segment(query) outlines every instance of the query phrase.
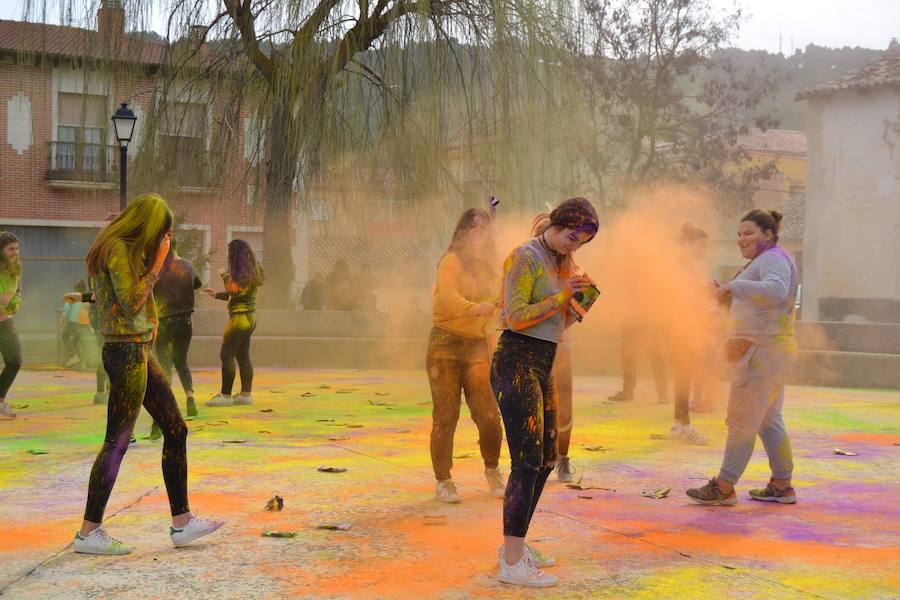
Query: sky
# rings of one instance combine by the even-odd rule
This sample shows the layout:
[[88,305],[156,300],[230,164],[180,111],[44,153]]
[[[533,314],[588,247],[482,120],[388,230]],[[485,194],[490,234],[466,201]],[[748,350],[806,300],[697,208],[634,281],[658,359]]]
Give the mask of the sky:
[[[745,18],[741,29],[734,41],[735,46],[745,49],[758,49],[789,54],[796,48],[803,48],[809,43],[829,47],[858,46],[884,50],[892,37],[900,37],[900,2],[893,0],[758,0],[738,2],[731,0],[709,0],[716,10],[730,10],[740,6]],[[56,18],[60,0],[0,0],[0,19],[21,19],[24,5],[39,7],[46,2],[49,14]],[[68,0],[75,8],[99,4],[96,0]],[[162,21],[160,17],[158,30],[162,30]]]

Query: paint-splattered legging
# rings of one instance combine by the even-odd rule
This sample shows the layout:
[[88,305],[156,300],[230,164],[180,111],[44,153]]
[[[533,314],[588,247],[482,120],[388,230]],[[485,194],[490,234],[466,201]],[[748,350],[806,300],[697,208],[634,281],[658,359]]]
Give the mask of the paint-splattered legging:
[[772,476],[777,479],[788,479],[792,477],[793,466],[791,445],[782,414],[785,382],[792,369],[793,356],[792,352],[773,347],[751,345],[741,358],[734,362],[726,422],[729,431],[719,478],[734,485],[740,479],[752,455],[757,434],[762,441],[769,459]]
[[178,374],[183,389],[187,394],[193,391],[192,377],[187,358],[192,336],[192,317],[189,313],[160,319],[155,349],[160,364],[171,385],[173,362]]
[[491,382],[503,420],[512,463],[511,473],[508,479],[504,503],[503,518],[504,536],[525,537],[545,483],[557,459],[557,417],[551,375],[556,348],[556,344],[505,330],[500,338],[491,366]]
[[4,362],[4,367],[0,375],[0,398],[5,398],[22,364],[21,352],[21,348],[15,327],[12,319],[7,319],[0,322],[0,355],[2,355]]
[[164,437],[162,453],[162,471],[173,516],[188,512],[186,443],[187,429],[179,411],[167,380],[147,343],[107,343],[103,345],[102,359],[111,384],[108,408],[107,428],[103,446],[95,461],[91,472],[84,519],[97,523],[102,522],[104,512],[142,404],[161,429]]
[[220,353],[222,380],[221,394],[226,395],[231,395],[235,376],[235,359],[237,360],[241,381],[241,393],[249,395],[252,391],[252,383],[254,372],[250,357],[250,345],[251,337],[256,325],[255,312],[231,314],[224,335]]
[[499,411],[491,387],[489,376],[490,367],[487,343],[484,338],[476,339],[465,338],[438,328],[433,328],[430,335],[426,363],[433,403],[433,422],[430,447],[434,472],[437,481],[449,480],[452,467],[453,441],[461,406],[461,391],[465,391],[465,399],[478,430],[480,451],[486,468],[494,468],[498,466],[502,437]]

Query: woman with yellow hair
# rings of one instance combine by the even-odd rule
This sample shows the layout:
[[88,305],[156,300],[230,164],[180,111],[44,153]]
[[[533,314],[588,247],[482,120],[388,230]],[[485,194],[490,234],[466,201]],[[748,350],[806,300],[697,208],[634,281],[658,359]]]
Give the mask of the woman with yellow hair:
[[20,308],[22,299],[21,290],[21,265],[19,259],[19,240],[12,232],[0,231],[0,354],[3,358],[4,367],[0,374],[0,418],[12,420],[16,416],[6,401],[6,396],[21,366],[21,349],[13,318]]
[[110,381],[107,429],[103,445],[91,471],[84,521],[74,541],[74,552],[109,555],[131,553],[131,548],[106,534],[101,524],[104,512],[130,439],[141,405],[145,407],[163,432],[162,468],[172,515],[170,534],[173,545],[181,546],[221,528],[224,522],[195,518],[189,510],[187,493],[186,426],[181,416],[169,384],[150,348],[159,322],[153,290],[169,250],[173,218],[165,201],[155,193],[137,197],[112,223],[99,233],[88,253],[86,264],[94,284],[101,333],[104,339],[102,360]]

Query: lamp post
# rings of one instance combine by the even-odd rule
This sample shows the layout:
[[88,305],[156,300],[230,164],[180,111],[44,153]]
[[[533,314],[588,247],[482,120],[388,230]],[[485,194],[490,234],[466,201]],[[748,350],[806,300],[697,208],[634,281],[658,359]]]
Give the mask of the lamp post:
[[137,118],[127,103],[122,103],[112,118],[119,147],[120,187],[120,210],[124,210],[126,206],[127,168],[127,147],[132,138]]

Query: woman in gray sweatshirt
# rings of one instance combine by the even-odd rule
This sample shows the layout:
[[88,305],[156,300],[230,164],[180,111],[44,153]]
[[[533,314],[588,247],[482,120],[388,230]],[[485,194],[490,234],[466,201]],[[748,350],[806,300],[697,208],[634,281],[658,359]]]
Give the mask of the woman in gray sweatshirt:
[[798,288],[797,269],[790,255],[777,245],[782,215],[777,210],[753,209],[742,218],[738,231],[738,243],[742,256],[750,261],[731,282],[718,288],[715,295],[720,302],[731,301],[731,333],[725,350],[733,368],[726,422],[728,433],[723,462],[719,474],[702,487],[687,490],[687,496],[701,504],[732,505],[738,503],[734,487],[744,471],[752,455],[757,435],[762,439],[773,475],[766,489],[749,491],[754,500],[784,503],[796,503],[796,495],[791,485],[793,467],[791,446],[782,415],[785,382],[790,373],[796,349],[794,334],[794,309]]

